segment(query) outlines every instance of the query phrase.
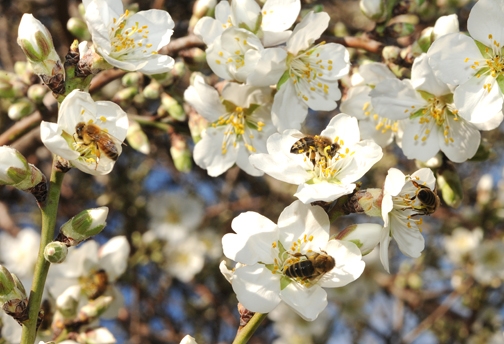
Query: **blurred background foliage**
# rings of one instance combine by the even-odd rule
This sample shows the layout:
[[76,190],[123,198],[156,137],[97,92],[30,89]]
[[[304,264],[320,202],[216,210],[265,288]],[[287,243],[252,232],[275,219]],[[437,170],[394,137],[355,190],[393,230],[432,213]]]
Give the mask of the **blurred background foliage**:
[[[93,99],[111,99],[123,107],[134,126],[122,155],[111,173],[105,176],[91,176],[74,169],[67,173],[62,189],[59,213],[59,225],[85,208],[104,206],[110,207],[107,228],[95,239],[101,243],[116,235],[126,235],[132,248],[127,271],[117,283],[126,301],[117,320],[102,321],[114,334],[120,343],[178,343],[185,334],[192,334],[199,343],[231,343],[239,323],[236,298],[229,283],[222,277],[218,266],[223,256],[220,239],[231,230],[231,220],[243,211],[255,211],[275,221],[282,210],[293,201],[294,187],[267,177],[252,177],[234,167],[218,178],[212,178],[190,161],[190,153],[194,145],[189,128],[201,125],[199,116],[183,101],[183,92],[188,87],[192,70],[211,74],[205,60],[203,43],[183,39],[188,35],[193,1],[153,0],[127,4],[142,10],[152,8],[167,9],[176,23],[174,35],[166,51],[177,60],[176,68],[162,80],[115,70],[99,74],[91,84]],[[498,273],[487,282],[478,281],[472,274],[479,258],[472,251],[462,252],[465,238],[449,247],[454,229],[464,227],[469,234],[479,227],[483,234],[478,246],[503,240],[504,215],[503,148],[502,126],[483,134],[483,147],[478,160],[452,166],[452,172],[460,177],[464,197],[456,209],[444,204],[427,221],[423,231],[427,247],[418,260],[407,259],[391,244],[391,275],[383,271],[376,254],[369,254],[363,277],[346,287],[328,290],[330,299],[328,309],[313,323],[307,323],[282,306],[276,309],[251,339],[252,343],[503,343],[503,285]],[[33,13],[50,31],[59,54],[63,57],[74,37],[66,28],[71,17],[79,18],[78,1],[46,0],[1,0],[0,5],[0,68],[17,76],[10,79],[16,90],[16,97],[0,98],[0,145],[11,144],[47,175],[50,171],[51,156],[40,140],[39,124],[42,119],[56,121],[56,104],[50,94],[26,101],[30,86],[41,83],[19,61],[26,61],[16,42],[18,24],[23,13]],[[416,2],[405,0],[397,4],[396,22],[411,31],[392,36],[392,28],[377,25],[360,12],[358,0],[303,1],[303,9],[325,10],[332,18],[325,38],[332,40],[337,36],[368,37],[379,44],[376,49],[350,49],[352,66],[356,67],[365,60],[382,61],[383,46],[394,46],[404,49],[411,46],[424,28],[431,26],[440,15],[456,13],[463,31],[473,2],[445,0]],[[39,231],[39,211],[30,196],[8,186],[0,189],[0,230],[13,235],[26,226]],[[382,186],[388,169],[395,166],[407,174],[417,170],[416,162],[406,159],[398,147],[391,145],[384,149],[384,158],[362,180],[362,188]],[[339,110],[309,114],[304,132],[317,134]],[[337,219],[330,230],[335,233],[352,223],[370,221],[363,214]],[[412,60],[406,55],[385,62],[407,77]],[[486,250],[495,254],[486,260],[499,262],[504,252]],[[10,110],[14,105],[28,101],[28,110]],[[350,83],[348,77],[341,81],[343,94]]]

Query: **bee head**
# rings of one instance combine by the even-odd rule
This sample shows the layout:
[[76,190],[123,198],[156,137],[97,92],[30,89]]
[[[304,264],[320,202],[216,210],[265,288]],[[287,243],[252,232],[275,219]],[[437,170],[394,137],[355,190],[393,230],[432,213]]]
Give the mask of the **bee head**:
[[79,139],[82,139],[82,133],[85,126],[85,123],[83,122],[79,122],[76,126],[75,128],[76,134]]

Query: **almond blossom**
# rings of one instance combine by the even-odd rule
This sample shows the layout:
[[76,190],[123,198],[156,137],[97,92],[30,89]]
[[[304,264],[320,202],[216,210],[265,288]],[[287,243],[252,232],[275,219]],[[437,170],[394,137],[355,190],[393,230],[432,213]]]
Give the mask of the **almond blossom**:
[[356,181],[364,175],[383,155],[381,147],[371,140],[359,140],[360,136],[357,119],[345,114],[339,114],[333,118],[325,129],[321,132],[320,137],[325,137],[331,142],[338,144],[339,148],[333,157],[325,157],[317,156],[314,161],[303,154],[297,154],[291,153],[292,146],[305,135],[294,129],[284,131],[282,134],[276,133],[269,138],[267,144],[268,154],[256,154],[250,157],[250,161],[255,167],[277,179],[285,182],[298,185],[297,191],[294,195],[304,203],[308,203],[316,201],[332,201],[354,190]]
[[435,156],[440,149],[451,161],[462,162],[474,156],[479,145],[481,136],[477,128],[459,115],[459,111],[453,103],[452,87],[438,79],[428,63],[428,56],[424,54],[415,59],[412,69],[411,80],[386,79],[382,81],[369,93],[373,107],[378,114],[384,114],[393,119],[410,119],[403,123],[404,129],[402,140],[402,150],[408,158],[426,161]]
[[199,20],[195,27],[194,32],[197,35],[210,47],[226,29],[232,27],[245,29],[258,37],[264,46],[271,46],[280,44],[285,42],[291,33],[289,29],[298,17],[301,8],[301,4],[300,0],[267,0],[261,9],[255,1],[251,0],[233,0],[230,5],[228,1],[220,1],[215,8],[215,19],[210,17],[204,17]]
[[124,10],[122,0],[84,0],[83,4],[85,8],[85,18],[95,46],[98,53],[111,65],[129,71],[137,71],[147,74],[157,74],[167,72],[173,68],[174,60],[168,56],[158,54],[158,50],[169,43],[174,27],[174,23],[168,12],[155,9],[133,13],[128,10]]
[[[306,320],[313,321],[327,305],[327,294],[323,288],[332,288],[344,286],[358,278],[364,269],[361,253],[354,243],[335,240],[329,240],[329,218],[321,207],[306,205],[296,200],[279,215],[278,225],[256,212],[243,213],[234,219],[231,225],[235,233],[226,234],[222,239],[223,249],[225,256],[240,263],[232,272],[220,266],[230,281],[239,301],[244,307],[253,312],[267,313],[273,310],[281,302],[285,303]],[[334,262],[333,267],[321,275],[301,277],[289,277],[286,271],[294,264],[305,261],[313,254],[331,256]]]
[[62,102],[58,114],[58,122],[54,123],[42,121],[41,126],[41,139],[45,146],[53,153],[69,161],[75,167],[86,173],[94,175],[102,175],[111,172],[116,160],[111,158],[103,151],[103,147],[95,140],[89,143],[79,138],[76,127],[80,123],[96,126],[101,135],[105,135],[110,145],[106,146],[110,149],[114,146],[118,156],[122,151],[121,145],[126,136],[129,123],[126,113],[115,103],[108,101],[102,101],[94,102],[89,93],[74,89]]
[[388,173],[385,182],[381,209],[384,226],[381,233],[380,246],[380,259],[385,270],[389,271],[388,249],[391,238],[395,239],[402,253],[412,258],[419,257],[425,246],[424,239],[421,232],[423,221],[423,217],[425,206],[417,197],[418,191],[425,186],[435,193],[435,188],[436,180],[431,170],[427,168],[423,168],[417,171],[410,176],[404,175],[399,169],[391,168]]
[[504,61],[501,50],[504,43],[504,36],[502,30],[502,23],[504,19],[504,9],[500,0],[483,0],[477,2],[472,8],[468,19],[467,26],[470,36],[462,33],[454,33],[440,37],[433,44],[428,52],[429,62],[439,78],[449,84],[458,85],[454,93],[454,103],[461,117],[477,125],[479,129],[488,130],[495,128],[500,124],[503,118],[502,111],[504,93],[501,80],[504,75]]
[[185,100],[196,109],[195,110],[212,124],[202,134],[202,139],[196,144],[193,155],[196,164],[207,171],[210,176],[217,176],[225,172],[236,163],[241,169],[251,175],[258,176],[264,173],[256,168],[248,161],[249,155],[258,153],[266,152],[266,139],[275,131],[270,118],[271,91],[267,88],[260,88],[230,83],[225,86],[220,97],[217,91],[212,87],[206,84],[202,76],[196,76],[193,84],[184,93]]

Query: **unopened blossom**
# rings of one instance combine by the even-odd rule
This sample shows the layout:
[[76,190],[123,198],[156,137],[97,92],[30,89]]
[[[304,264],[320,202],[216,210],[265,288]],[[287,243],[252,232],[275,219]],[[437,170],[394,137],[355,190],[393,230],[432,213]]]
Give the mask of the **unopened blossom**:
[[304,153],[299,154],[291,153],[292,146],[306,135],[294,129],[274,134],[268,140],[268,154],[257,154],[250,157],[251,163],[260,170],[279,180],[299,186],[294,195],[304,203],[308,203],[316,201],[332,201],[344,195],[352,192],[355,188],[355,182],[365,174],[383,155],[381,147],[371,140],[360,140],[359,130],[356,118],[344,114],[340,114],[335,116],[321,133],[319,137],[325,137],[329,142],[338,144],[339,148],[331,157],[316,153],[314,161]]
[[382,63],[373,62],[359,66],[359,73],[352,75],[352,87],[350,87],[340,106],[340,111],[356,117],[359,121],[360,134],[362,139],[372,139],[382,147],[389,145],[395,139],[400,146],[403,132],[403,121],[388,118],[386,113],[380,114],[376,113],[371,103],[371,98],[368,93],[380,82],[386,79],[396,79],[395,75],[392,73],[386,65]]
[[288,29],[293,25],[299,14],[301,8],[301,4],[300,0],[267,0],[261,9],[255,0],[233,0],[230,5],[228,1],[220,1],[215,8],[215,19],[208,17],[204,17],[198,21],[193,32],[197,35],[210,47],[225,30],[231,27],[242,28],[257,36],[262,41],[262,45],[266,46],[274,46],[285,42],[291,33]]
[[[94,102],[89,93],[74,89],[62,102],[58,114],[58,122],[54,123],[42,121],[41,126],[41,139],[45,146],[53,153],[67,160],[75,167],[84,172],[95,175],[102,175],[111,172],[117,158],[122,152],[121,145],[126,136],[128,127],[128,119],[126,113],[115,103],[108,101],[102,101]],[[80,138],[76,128],[78,124],[94,127],[102,140],[101,144],[97,139],[91,138],[90,142],[86,142],[86,137]],[[110,158],[108,152],[115,151],[115,159]]]
[[17,41],[31,65],[35,74],[42,76],[50,77],[58,74],[62,75],[62,81],[64,78],[64,73],[60,59],[54,47],[54,46],[51,34],[45,26],[31,14],[25,13],[22,18],[18,30],[18,36]]
[[329,15],[324,12],[317,13],[309,12],[296,27],[287,42],[286,47],[272,48],[264,50],[253,74],[247,79],[247,83],[258,86],[277,85],[279,89],[275,96],[272,108],[272,121],[280,132],[287,129],[300,129],[301,125],[308,113],[308,108],[319,111],[330,111],[336,108],[336,101],[342,97],[339,89],[338,80],[349,72],[349,54],[345,47],[339,44],[322,42],[314,45],[315,40],[327,29],[329,22]]
[[85,242],[77,248],[71,247],[64,262],[51,267],[48,278],[48,286],[49,292],[53,295],[60,295],[68,288],[76,285],[81,287],[83,297],[89,300],[93,300],[103,295],[112,296],[113,300],[109,310],[103,315],[107,318],[117,316],[117,312],[122,304],[123,300],[120,291],[114,286],[114,282],[125,272],[127,265],[127,261],[130,251],[130,247],[125,236],[118,236],[112,238],[106,243],[100,247],[97,242],[92,240]]
[[193,84],[184,92],[184,98],[201,115],[211,123],[202,135],[202,139],[195,145],[193,157],[197,165],[206,170],[210,176],[217,176],[225,172],[236,163],[239,167],[250,175],[256,176],[263,175],[261,171],[252,166],[248,159],[249,155],[266,152],[266,140],[275,130],[270,120],[271,97],[269,88],[260,88],[230,83],[225,86],[220,97],[216,90],[207,84],[201,76],[197,76]]
[[459,264],[463,262],[481,243],[483,236],[483,232],[481,228],[477,228],[470,230],[460,227],[453,230],[450,236],[445,236],[444,241],[445,248],[448,254],[449,259],[453,262]]
[[174,27],[174,23],[168,12],[155,9],[133,13],[128,10],[124,10],[122,0],[84,0],[85,18],[97,52],[111,65],[124,70],[141,72],[145,74],[157,74],[166,72],[172,69],[174,64],[173,58],[157,53],[160,49],[169,43]]
[[475,155],[479,145],[481,136],[477,128],[459,115],[459,111],[453,103],[452,87],[437,78],[429,64],[427,55],[423,54],[415,59],[412,70],[411,80],[386,79],[380,82],[370,93],[373,107],[378,114],[384,114],[393,119],[409,119],[403,123],[404,131],[402,139],[402,148],[405,155],[410,159],[425,161],[433,157],[441,150],[453,162],[463,162]]
[[421,231],[423,222],[423,216],[426,212],[426,205],[422,203],[418,197],[418,192],[425,188],[435,193],[435,188],[436,180],[431,170],[427,168],[423,168],[410,175],[404,175],[399,169],[391,168],[388,172],[384,185],[382,205],[382,217],[384,222],[384,226],[381,233],[380,246],[380,259],[385,270],[389,272],[388,248],[392,237],[396,241],[402,253],[412,258],[418,258],[423,250],[425,245]]
[[454,93],[454,103],[461,117],[477,125],[481,130],[489,130],[498,126],[502,120],[502,110],[504,93],[501,80],[504,75],[504,59],[501,51],[504,44],[504,36],[502,32],[502,23],[504,19],[504,9],[500,0],[483,0],[478,2],[472,7],[467,24],[469,35],[461,33],[454,33],[440,37],[433,44],[428,52],[429,62],[441,80],[449,84],[458,85]]
[[[224,253],[226,257],[240,263],[232,272],[221,267],[230,282],[239,301],[245,308],[253,312],[267,313],[271,311],[281,302],[285,303],[306,320],[313,321],[327,305],[327,294],[323,288],[332,288],[344,286],[358,278],[362,274],[364,267],[360,251],[354,243],[328,239],[330,223],[327,214],[318,206],[306,205],[296,200],[281,213],[277,224],[255,212],[243,213],[234,219],[231,225],[235,233],[226,234],[222,240]],[[314,276],[294,277],[287,272],[294,265],[299,263],[310,264],[305,261],[319,257],[332,262]]]

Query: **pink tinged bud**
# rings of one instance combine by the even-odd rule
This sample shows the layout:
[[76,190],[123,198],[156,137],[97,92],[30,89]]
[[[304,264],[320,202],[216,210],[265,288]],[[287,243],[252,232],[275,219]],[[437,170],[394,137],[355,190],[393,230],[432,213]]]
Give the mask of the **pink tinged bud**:
[[44,256],[47,261],[51,263],[56,264],[62,263],[65,259],[68,253],[68,248],[64,243],[55,241],[48,244],[47,244],[44,250]]
[[383,196],[383,190],[376,188],[369,188],[365,190],[361,190],[358,194],[360,196],[358,200],[359,205],[361,206],[365,214],[369,216],[381,217],[381,204]]
[[377,246],[380,241],[380,234],[382,229],[382,225],[366,223],[364,224],[357,224],[351,225],[347,227],[342,231],[336,235],[335,239],[339,240],[352,242],[357,245],[361,252],[363,256],[368,254]]

